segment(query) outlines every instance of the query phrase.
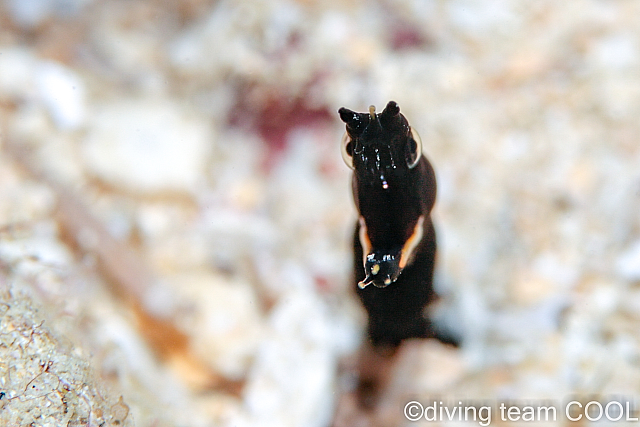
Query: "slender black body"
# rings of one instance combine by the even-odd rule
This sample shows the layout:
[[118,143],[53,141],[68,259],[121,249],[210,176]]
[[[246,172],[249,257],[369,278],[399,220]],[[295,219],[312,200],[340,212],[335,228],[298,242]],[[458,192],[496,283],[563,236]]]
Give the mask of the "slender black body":
[[340,118],[346,123],[347,132],[343,140],[343,158],[354,171],[352,185],[355,204],[360,215],[354,235],[354,278],[358,284],[357,293],[368,313],[368,334],[375,348],[388,347],[395,349],[404,339],[434,337],[446,342],[451,340],[438,336],[425,315],[425,307],[437,298],[433,290],[433,275],[436,252],[436,235],[430,216],[436,197],[436,182],[434,170],[428,160],[421,154],[421,142],[416,132],[412,130],[396,103],[391,100],[382,113],[376,114],[373,106],[368,113],[357,113],[344,108],[339,109]]

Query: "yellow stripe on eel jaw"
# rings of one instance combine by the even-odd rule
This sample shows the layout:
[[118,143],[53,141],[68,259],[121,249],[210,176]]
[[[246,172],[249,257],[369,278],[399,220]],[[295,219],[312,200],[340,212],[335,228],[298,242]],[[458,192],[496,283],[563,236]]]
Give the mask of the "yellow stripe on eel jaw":
[[359,221],[360,224],[359,237],[362,248],[363,258],[363,265],[366,265],[367,256],[371,251],[371,246],[372,248],[371,242],[368,236],[367,228],[364,217],[360,216]]
[[415,249],[419,244],[422,239],[424,232],[423,227],[424,219],[424,215],[419,217],[419,218],[410,237],[406,241],[401,251],[401,257],[399,263],[400,269],[404,269],[407,264],[411,259],[412,256]]

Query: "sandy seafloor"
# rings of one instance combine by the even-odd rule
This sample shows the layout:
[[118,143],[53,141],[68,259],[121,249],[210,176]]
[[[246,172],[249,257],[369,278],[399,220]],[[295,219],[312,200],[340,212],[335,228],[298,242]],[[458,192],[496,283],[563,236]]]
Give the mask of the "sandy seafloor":
[[0,424],[10,426],[329,426],[337,403],[353,381],[345,369],[363,338],[364,314],[352,294],[350,238],[356,215],[350,195],[350,172],[340,159],[339,142],[344,128],[335,112],[341,105],[361,112],[394,99],[418,133],[438,176],[438,198],[434,213],[439,245],[436,281],[443,298],[437,316],[463,337],[458,351],[430,340],[407,345],[385,404],[369,420],[370,426],[479,425],[480,421],[408,421],[402,414],[404,403],[492,406],[492,424],[534,425],[539,420],[501,421],[499,404],[557,407],[556,424],[568,424],[563,412],[567,401],[630,404],[640,409],[640,4],[631,0],[476,0],[320,1],[166,0],[2,0],[0,14]]

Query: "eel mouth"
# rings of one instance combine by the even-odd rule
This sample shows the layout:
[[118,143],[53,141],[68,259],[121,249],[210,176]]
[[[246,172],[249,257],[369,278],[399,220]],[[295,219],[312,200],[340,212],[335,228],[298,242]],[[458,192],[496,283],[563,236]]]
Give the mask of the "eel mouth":
[[413,258],[415,250],[422,239],[424,232],[423,228],[424,222],[424,216],[420,216],[418,219],[411,235],[399,249],[393,250],[377,250],[373,249],[369,238],[365,221],[363,217],[360,217],[360,229],[359,236],[363,251],[363,264],[366,278],[357,284],[360,289],[364,289],[371,284],[378,288],[383,288],[388,286],[396,281],[404,269]]

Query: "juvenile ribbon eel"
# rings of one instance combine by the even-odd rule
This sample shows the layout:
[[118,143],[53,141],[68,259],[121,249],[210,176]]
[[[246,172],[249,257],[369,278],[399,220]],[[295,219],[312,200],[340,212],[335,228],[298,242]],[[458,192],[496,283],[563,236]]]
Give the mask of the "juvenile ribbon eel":
[[339,110],[340,117],[346,125],[346,132],[342,138],[341,149],[343,160],[353,170],[352,185],[354,200],[359,215],[354,236],[354,280],[357,285],[356,291],[368,313],[368,334],[374,346],[397,347],[404,339],[436,335],[429,322],[423,315],[425,307],[437,298],[433,290],[433,273],[436,250],[436,237],[430,214],[435,202],[436,190],[435,173],[430,163],[422,153],[422,143],[416,131],[411,127],[395,102],[390,101],[381,113],[377,113],[372,105],[367,113],[358,113],[345,108]]

